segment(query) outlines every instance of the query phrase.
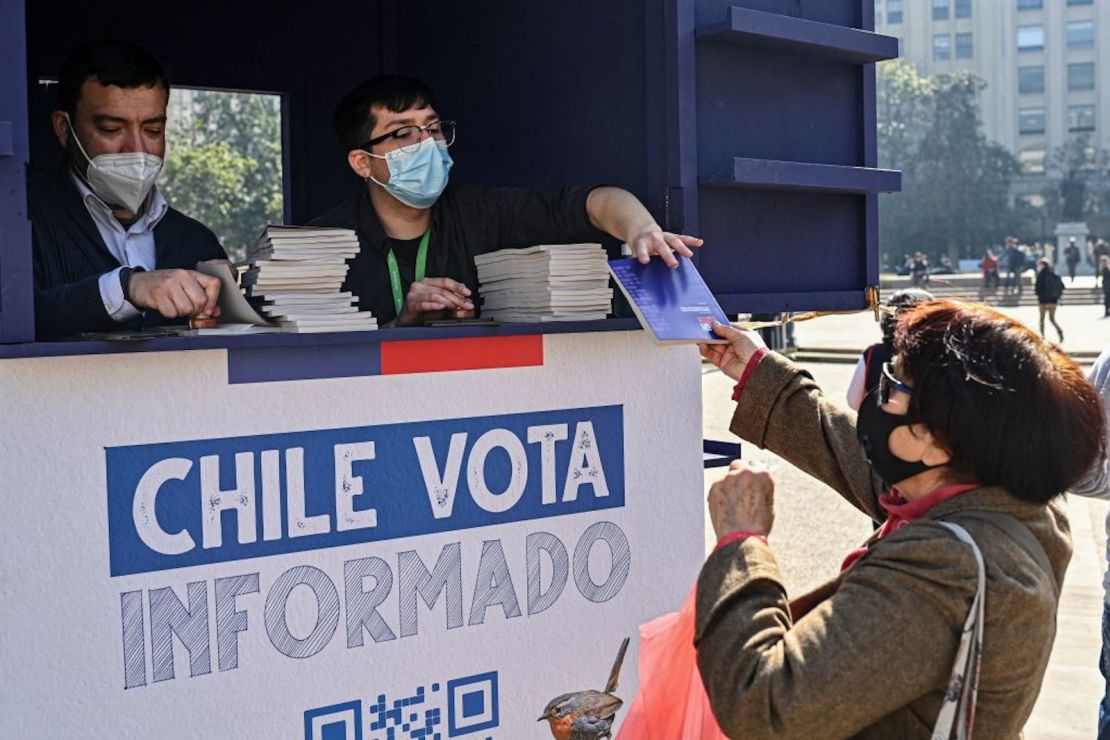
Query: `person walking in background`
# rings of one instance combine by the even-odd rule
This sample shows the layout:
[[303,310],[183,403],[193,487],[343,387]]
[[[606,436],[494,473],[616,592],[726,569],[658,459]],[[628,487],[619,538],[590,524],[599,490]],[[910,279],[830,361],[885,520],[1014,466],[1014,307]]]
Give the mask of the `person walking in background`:
[[983,286],[985,290],[997,289],[999,281],[999,257],[989,248],[985,254],[981,264],[983,275]]
[[916,252],[914,256],[911,271],[911,282],[914,287],[920,288],[928,284],[930,271],[927,257],[922,252]]
[[1110,317],[1110,257],[1103,255],[1100,259],[1097,271],[1096,279],[1101,278],[1104,303],[1104,317]]
[[1065,289],[1064,281],[1055,272],[1047,259],[1041,258],[1037,264],[1037,272],[1035,284],[1035,293],[1037,297],[1039,309],[1039,326],[1041,337],[1045,337],[1045,320],[1046,314],[1058,333],[1060,342],[1064,342],[1064,335],[1055,317],[1058,303]]
[[1098,288],[1101,280],[1105,289],[1105,282],[1101,273],[1103,257],[1110,257],[1110,247],[1104,240],[1100,239],[1089,245],[1089,251],[1091,259],[1091,263],[1095,269],[1095,288]]
[[1021,276],[1025,263],[1025,256],[1018,247],[1016,238],[1008,236],[1006,250],[1003,257],[1007,271],[1006,295],[1016,292],[1020,298],[1023,292]]
[[1065,249],[1065,260],[1070,280],[1074,284],[1078,264],[1081,256],[1074,236],[1069,239],[1069,244]]
[[858,411],[866,395],[875,389],[878,385],[883,365],[892,360],[894,352],[894,334],[899,315],[921,303],[933,300],[933,295],[926,290],[911,288],[895,292],[885,303],[885,307],[880,318],[881,341],[868,347],[857,362],[846,396],[848,407]]

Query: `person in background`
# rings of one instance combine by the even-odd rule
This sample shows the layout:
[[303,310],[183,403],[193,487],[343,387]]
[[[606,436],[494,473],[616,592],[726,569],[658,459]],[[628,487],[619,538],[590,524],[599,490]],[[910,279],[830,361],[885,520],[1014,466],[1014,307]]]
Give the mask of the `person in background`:
[[1006,249],[1003,258],[1007,271],[1007,280],[1005,293],[1008,295],[1016,292],[1020,298],[1023,293],[1022,273],[1025,265],[1025,255],[1018,247],[1016,238],[1008,236]]
[[981,265],[983,274],[984,286],[984,290],[997,289],[999,281],[999,257],[989,248],[985,253]]
[[504,248],[601,241],[607,234],[628,244],[634,256],[645,264],[655,254],[672,267],[679,265],[673,253],[689,257],[702,240],[664,231],[635,196],[617,187],[472,187],[447,184],[453,161],[448,151],[456,136],[456,122],[441,119],[433,93],[422,81],[405,75],[370,78],[349,92],[337,105],[333,121],[350,169],[364,182],[357,194],[314,220],[311,225],[356,229],[362,251],[351,261],[344,289],[358,295],[360,308],[372,311],[382,324],[419,325],[430,319],[473,316],[479,304],[475,256]]
[[927,285],[929,281],[930,271],[928,260],[926,256],[921,252],[917,252],[914,256],[911,271],[911,283],[914,287],[919,288]]
[[1015,319],[980,304],[933,300],[899,316],[893,361],[884,366],[879,388],[867,398],[858,415],[830,404],[806,370],[761,346],[755,334],[719,324],[713,328],[728,345],[702,345],[701,354],[737,383],[731,431],[821,480],[883,527],[843,560],[840,575],[807,594],[790,599],[768,539],[775,518],[773,477],[738,463],[708,493],[709,514],[719,541],[697,578],[695,641],[697,664],[714,715],[726,736],[740,738],[855,738],[1019,737],[1037,699],[1056,633],[1060,588],[1073,548],[1061,494],[1079,481],[1106,449],[1102,434],[1106,419],[1098,396],[1073,360]]
[[1077,245],[1075,237],[1070,237],[1068,246],[1065,249],[1065,260],[1070,280],[1073,284],[1076,276],[1077,267],[1081,259],[1080,251]]
[[[1105,598],[1102,620],[1102,645],[1099,666],[1105,682],[1104,695],[1099,705],[1098,740],[1110,740],[1110,566],[1103,577]],[[1083,478],[1073,486],[1070,492],[1076,495],[1106,500],[1110,498],[1110,457],[1103,455]],[[1110,348],[1099,356],[1089,374],[1089,379],[1099,394],[1108,418],[1107,427],[1104,431],[1104,438],[1110,443]],[[1110,536],[1110,513],[1106,520],[1106,530]],[[1107,561],[1110,565],[1110,539],[1107,545]]]
[[1055,272],[1047,259],[1041,258],[1037,264],[1037,273],[1035,283],[1035,293],[1038,301],[1039,311],[1039,328],[1041,336],[1045,337],[1045,320],[1046,314],[1058,333],[1060,342],[1064,342],[1064,335],[1055,317],[1058,304],[1065,290],[1065,285],[1059,275]]
[[885,303],[886,310],[882,311],[879,322],[882,337],[881,341],[868,347],[857,362],[846,396],[847,405],[854,410],[859,409],[866,395],[877,387],[883,366],[894,358],[894,335],[899,315],[920,303],[933,300],[933,296],[926,290],[911,288],[895,292]]
[[181,322],[190,317],[211,317],[218,314],[219,280],[192,269],[201,261],[227,259],[213,231],[170,207],[154,183],[164,161],[169,83],[159,62],[137,46],[118,41],[98,40],[81,45],[62,63],[58,85],[59,104],[52,116],[53,131],[65,154],[61,168],[30,182],[28,198],[32,235],[35,325],[37,338],[142,327],[144,310],[149,323]]
[[1101,279],[1104,302],[1104,317],[1110,317],[1110,256],[1101,256],[1096,273]]
[[1096,290],[1099,286],[1101,281],[1104,288],[1106,283],[1101,273],[1102,257],[1110,257],[1110,246],[1103,239],[1099,239],[1089,243],[1089,250],[1091,257],[1091,263],[1095,269],[1095,284]]

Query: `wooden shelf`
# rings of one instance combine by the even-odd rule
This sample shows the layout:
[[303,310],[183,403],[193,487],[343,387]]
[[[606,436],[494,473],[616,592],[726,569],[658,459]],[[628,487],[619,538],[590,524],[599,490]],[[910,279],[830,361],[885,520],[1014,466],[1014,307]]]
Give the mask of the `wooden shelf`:
[[893,170],[736,157],[730,174],[705,178],[700,184],[713,187],[727,187],[772,190],[813,191],[834,193],[865,194],[900,191],[901,187],[901,172]]
[[743,46],[815,56],[831,60],[854,64],[863,64],[896,58],[899,51],[897,38],[858,29],[732,6],[725,21],[697,29],[696,36],[699,41],[731,43]]

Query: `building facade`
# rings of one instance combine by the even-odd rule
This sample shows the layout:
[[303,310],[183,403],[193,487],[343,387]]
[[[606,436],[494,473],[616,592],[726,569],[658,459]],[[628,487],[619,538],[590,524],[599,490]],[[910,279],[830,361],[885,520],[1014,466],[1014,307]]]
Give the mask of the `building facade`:
[[1015,196],[1039,194],[1045,186],[1052,152],[1074,136],[1086,134],[1095,148],[1110,149],[1110,0],[876,0],[876,30],[901,39],[901,56],[912,63],[927,75],[971,71],[988,83],[980,98],[985,135],[1013,152],[1021,162],[1024,176],[1014,187]]

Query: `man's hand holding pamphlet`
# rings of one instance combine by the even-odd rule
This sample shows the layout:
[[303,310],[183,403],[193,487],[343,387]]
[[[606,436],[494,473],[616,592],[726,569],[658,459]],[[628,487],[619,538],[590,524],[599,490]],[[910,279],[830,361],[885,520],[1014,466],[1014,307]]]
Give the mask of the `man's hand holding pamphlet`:
[[668,267],[661,259],[652,259],[645,265],[633,257],[609,261],[609,269],[615,281],[628,300],[642,326],[650,331],[659,344],[710,343],[719,344],[728,343],[713,332],[714,322],[727,325],[731,322],[717,302],[692,261],[687,257],[677,253],[678,268]]

